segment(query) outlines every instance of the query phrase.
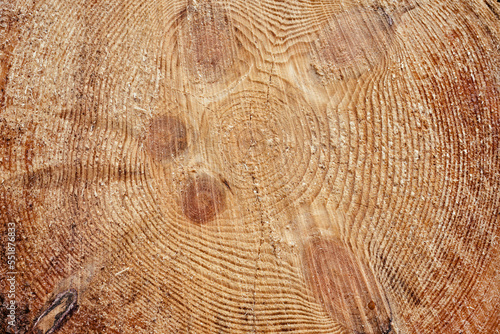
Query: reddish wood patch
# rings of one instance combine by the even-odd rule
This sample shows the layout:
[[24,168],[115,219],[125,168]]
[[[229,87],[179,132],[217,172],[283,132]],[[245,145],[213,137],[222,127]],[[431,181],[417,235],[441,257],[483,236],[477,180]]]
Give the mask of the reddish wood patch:
[[325,308],[332,318],[344,325],[355,333],[389,333],[391,329],[391,321],[390,314],[382,293],[379,289],[371,269],[359,260],[352,251],[339,240],[317,239],[306,244],[305,253],[306,277],[316,298]]

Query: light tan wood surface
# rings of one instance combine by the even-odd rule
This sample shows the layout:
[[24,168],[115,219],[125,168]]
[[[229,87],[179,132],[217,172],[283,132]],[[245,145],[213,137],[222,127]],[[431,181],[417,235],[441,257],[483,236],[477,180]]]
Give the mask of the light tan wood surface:
[[[0,333],[414,333],[500,333],[500,94],[500,4],[493,0],[107,0],[0,0],[0,268],[1,286]],[[8,226],[16,226],[16,327],[8,324]]]

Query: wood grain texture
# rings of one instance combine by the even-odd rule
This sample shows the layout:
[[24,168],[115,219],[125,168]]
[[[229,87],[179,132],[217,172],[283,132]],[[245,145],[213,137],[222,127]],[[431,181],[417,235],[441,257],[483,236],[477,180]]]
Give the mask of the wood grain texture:
[[[0,0],[0,304],[0,333],[420,333],[500,333],[500,4],[493,0],[146,0]],[[8,232],[13,223],[16,230],[16,327],[8,326]]]

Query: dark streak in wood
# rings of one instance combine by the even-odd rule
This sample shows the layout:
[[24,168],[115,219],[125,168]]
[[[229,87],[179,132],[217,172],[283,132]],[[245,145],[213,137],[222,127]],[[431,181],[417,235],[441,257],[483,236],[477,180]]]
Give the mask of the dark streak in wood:
[[391,265],[387,264],[387,260],[384,255],[379,254],[378,257],[381,263],[381,269],[388,280],[391,287],[399,292],[409,300],[411,304],[417,306],[422,304],[422,301],[415,290],[408,286],[408,285],[402,278],[398,277]]
[[78,306],[77,304],[78,292],[74,289],[70,289],[57,295],[55,299],[45,311],[40,316],[35,323],[32,330],[32,334],[52,334],[61,328],[61,327],[68,319]]
[[[485,0],[485,3],[486,5],[495,16],[499,21],[500,19],[500,9],[495,7],[491,2],[490,0]],[[499,2],[498,0],[497,2]]]

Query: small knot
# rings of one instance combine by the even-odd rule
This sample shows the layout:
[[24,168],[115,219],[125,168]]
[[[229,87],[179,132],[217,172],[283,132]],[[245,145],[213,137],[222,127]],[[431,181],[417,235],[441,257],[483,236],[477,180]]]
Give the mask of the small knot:
[[203,175],[189,180],[183,192],[182,204],[183,212],[191,221],[199,224],[203,224],[216,218],[217,215],[224,211],[226,204],[226,197],[224,189],[220,182],[213,178],[207,175]]
[[177,156],[188,147],[187,136],[187,131],[185,123],[175,117],[167,115],[163,115],[153,119],[150,123],[146,143],[147,150],[156,160],[163,161]]

